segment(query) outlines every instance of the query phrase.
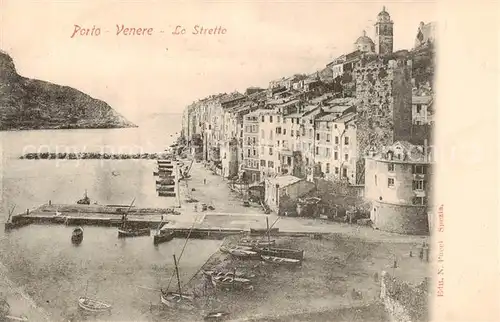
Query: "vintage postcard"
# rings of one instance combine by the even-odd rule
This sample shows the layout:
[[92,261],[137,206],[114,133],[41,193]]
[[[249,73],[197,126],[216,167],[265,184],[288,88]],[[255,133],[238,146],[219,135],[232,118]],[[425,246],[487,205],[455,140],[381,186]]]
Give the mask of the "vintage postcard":
[[496,95],[498,91],[498,7],[494,2],[398,1],[55,1],[4,0],[0,2],[0,107],[2,224],[0,235],[0,321],[499,321],[498,163]]

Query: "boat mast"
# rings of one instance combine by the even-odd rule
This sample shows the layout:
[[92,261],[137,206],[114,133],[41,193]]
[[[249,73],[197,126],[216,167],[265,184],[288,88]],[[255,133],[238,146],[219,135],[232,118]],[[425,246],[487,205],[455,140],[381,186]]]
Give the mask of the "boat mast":
[[268,217],[266,217],[267,232],[268,242],[270,245],[270,231]]
[[175,254],[173,254],[174,263],[175,267],[175,271],[177,276],[178,286],[179,294],[182,298],[181,286],[179,274],[179,272],[178,268]]
[[88,285],[89,281],[88,283],[88,279],[87,281],[85,291],[85,297],[87,297]]

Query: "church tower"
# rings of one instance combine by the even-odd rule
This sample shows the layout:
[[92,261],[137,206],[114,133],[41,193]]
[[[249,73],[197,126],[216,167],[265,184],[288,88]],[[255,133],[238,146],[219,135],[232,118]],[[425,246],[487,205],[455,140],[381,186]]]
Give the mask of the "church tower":
[[379,15],[378,13],[377,20],[375,27],[376,32],[375,45],[376,53],[380,55],[385,55],[393,53],[393,22],[390,17],[389,13],[385,9],[385,5]]

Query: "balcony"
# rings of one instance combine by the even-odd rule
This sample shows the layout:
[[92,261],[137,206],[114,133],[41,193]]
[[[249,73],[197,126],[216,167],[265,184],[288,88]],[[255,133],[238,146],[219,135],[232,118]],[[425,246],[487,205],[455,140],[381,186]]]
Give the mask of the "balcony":
[[426,178],[426,175],[421,173],[414,173],[413,176],[413,180],[422,180]]

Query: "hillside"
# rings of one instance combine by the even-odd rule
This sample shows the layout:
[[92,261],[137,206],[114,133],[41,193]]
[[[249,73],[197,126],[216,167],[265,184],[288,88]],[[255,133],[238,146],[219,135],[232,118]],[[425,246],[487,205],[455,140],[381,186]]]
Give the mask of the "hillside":
[[119,128],[136,126],[114,110],[105,102],[94,98],[71,87],[62,86],[39,80],[26,78],[18,75],[12,58],[4,52],[0,51],[0,130],[58,129],[95,128]]

